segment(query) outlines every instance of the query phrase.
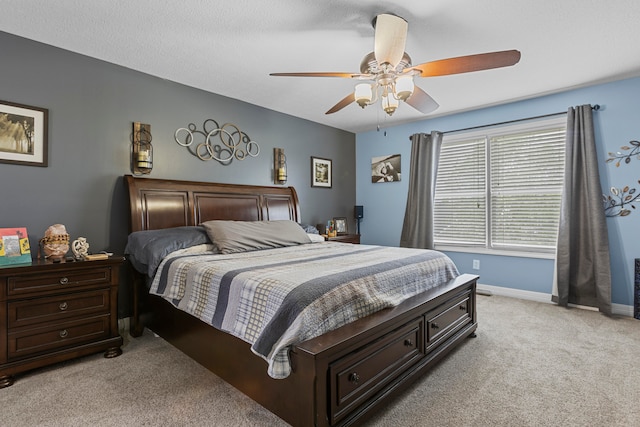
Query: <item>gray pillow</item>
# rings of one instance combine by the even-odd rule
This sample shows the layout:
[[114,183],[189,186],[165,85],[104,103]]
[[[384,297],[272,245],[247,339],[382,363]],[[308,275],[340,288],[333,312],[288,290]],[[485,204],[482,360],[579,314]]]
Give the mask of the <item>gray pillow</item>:
[[301,223],[300,225],[307,234],[320,234],[318,230],[315,226],[308,224],[303,224]]
[[131,233],[128,237],[128,241],[125,250],[125,254],[129,255],[128,259],[136,270],[151,277],[155,275],[157,268],[165,256],[174,251],[190,247],[201,244],[211,243],[206,230],[202,227],[198,226],[185,226],[165,229],[139,231]]
[[212,220],[201,224],[207,231],[214,245],[221,253],[226,254],[267,249],[311,243],[310,239],[298,223],[289,220],[271,221],[234,221]]

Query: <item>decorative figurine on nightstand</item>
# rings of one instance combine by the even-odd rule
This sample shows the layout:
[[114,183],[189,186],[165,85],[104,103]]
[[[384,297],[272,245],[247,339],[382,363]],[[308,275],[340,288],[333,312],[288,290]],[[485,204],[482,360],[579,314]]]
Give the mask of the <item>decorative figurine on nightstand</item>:
[[84,259],[88,254],[89,244],[85,237],[80,237],[72,242],[72,251],[76,260],[80,260]]
[[333,220],[329,220],[328,222],[327,220],[327,230],[326,228],[327,236],[330,237],[336,237],[337,233],[337,232],[335,228],[335,224]]
[[47,258],[55,262],[59,262],[65,256],[69,249],[69,235],[67,234],[65,226],[61,224],[55,224],[47,228],[44,237],[40,240],[46,260]]

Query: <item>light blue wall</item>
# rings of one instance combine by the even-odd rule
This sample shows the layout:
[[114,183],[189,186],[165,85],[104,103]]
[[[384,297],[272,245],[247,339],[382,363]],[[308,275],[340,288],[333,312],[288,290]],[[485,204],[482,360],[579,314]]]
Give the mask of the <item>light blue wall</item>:
[[[610,186],[622,188],[627,185],[640,191],[640,158],[618,167],[605,163],[609,152],[617,152],[631,140],[640,140],[640,77],[563,92],[509,104],[441,117],[356,135],[356,203],[364,206],[364,219],[361,223],[362,243],[398,246],[406,202],[410,157],[410,145],[409,136],[417,132],[446,131],[566,111],[568,107],[586,104],[599,104],[601,108],[594,116],[601,181],[603,193],[608,195]],[[549,260],[448,252],[462,272],[481,274],[480,283],[537,292],[552,293],[553,261]],[[611,256],[612,280],[612,303],[633,305],[633,258],[640,258],[640,203],[636,203],[636,209],[627,217],[607,218]],[[402,155],[402,182],[371,184],[370,171],[371,157],[398,153]],[[472,270],[472,259],[481,260],[481,270]]]

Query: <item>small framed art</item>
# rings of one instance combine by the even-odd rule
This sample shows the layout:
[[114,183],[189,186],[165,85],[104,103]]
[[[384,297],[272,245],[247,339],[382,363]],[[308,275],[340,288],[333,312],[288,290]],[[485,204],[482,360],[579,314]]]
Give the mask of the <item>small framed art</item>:
[[335,228],[338,235],[341,235],[348,234],[348,230],[347,219],[344,217],[334,217],[333,219]]
[[326,159],[314,157],[311,157],[311,187],[317,187],[332,188],[332,162],[330,159]]
[[373,157],[371,163],[372,179],[372,183],[378,183],[400,181],[401,179],[401,154],[395,154],[393,155],[389,155],[377,157]]
[[0,101],[0,162],[45,167],[47,166],[48,124],[48,110],[41,108]]
[[0,266],[6,265],[23,264],[27,264],[32,262],[28,234],[26,228],[0,228]]

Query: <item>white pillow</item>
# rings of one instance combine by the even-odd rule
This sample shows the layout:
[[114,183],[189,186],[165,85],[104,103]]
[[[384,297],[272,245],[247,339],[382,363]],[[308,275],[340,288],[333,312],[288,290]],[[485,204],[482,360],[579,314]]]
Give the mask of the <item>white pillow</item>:
[[311,241],[311,243],[315,243],[324,242],[325,240],[324,236],[323,236],[319,234],[311,233],[307,233],[307,235]]

